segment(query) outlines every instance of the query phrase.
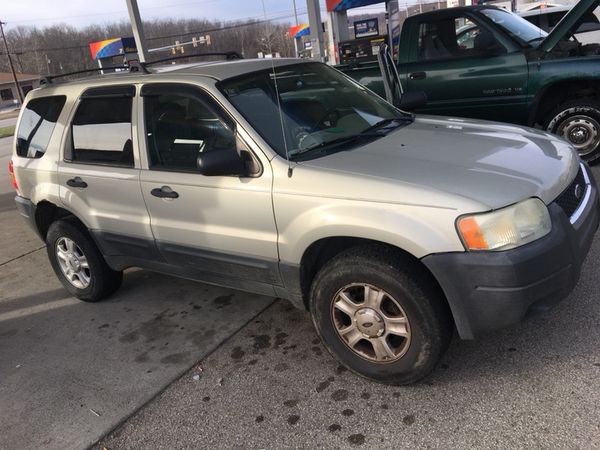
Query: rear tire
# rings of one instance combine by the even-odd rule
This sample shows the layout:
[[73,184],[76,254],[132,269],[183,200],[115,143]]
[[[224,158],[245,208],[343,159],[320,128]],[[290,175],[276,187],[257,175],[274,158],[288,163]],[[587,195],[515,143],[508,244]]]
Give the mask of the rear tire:
[[597,163],[600,159],[600,102],[590,98],[581,98],[583,99],[569,100],[564,102],[557,107],[548,115],[544,124],[544,128],[548,131],[564,138],[574,146],[582,159],[591,164]]
[[46,245],[48,256],[55,273],[67,291],[79,299],[86,302],[97,302],[107,297],[116,291],[122,283],[122,272],[112,270],[108,265],[87,231],[78,222],[68,219],[62,219],[51,224],[46,237]]
[[382,246],[364,246],[350,249],[340,254],[326,264],[317,275],[313,283],[310,296],[310,307],[314,325],[318,334],[331,354],[350,370],[362,376],[381,383],[400,385],[413,383],[427,376],[435,367],[447,349],[453,332],[453,324],[448,306],[439,288],[433,279],[411,260],[390,248]]

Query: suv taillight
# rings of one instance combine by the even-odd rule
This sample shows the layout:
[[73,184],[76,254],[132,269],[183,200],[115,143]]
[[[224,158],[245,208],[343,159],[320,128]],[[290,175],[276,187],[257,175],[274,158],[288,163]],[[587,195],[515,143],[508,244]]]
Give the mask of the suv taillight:
[[9,161],[9,166],[8,166],[10,178],[12,182],[12,184],[15,190],[18,192],[18,185],[15,177],[14,170],[14,165],[12,160]]

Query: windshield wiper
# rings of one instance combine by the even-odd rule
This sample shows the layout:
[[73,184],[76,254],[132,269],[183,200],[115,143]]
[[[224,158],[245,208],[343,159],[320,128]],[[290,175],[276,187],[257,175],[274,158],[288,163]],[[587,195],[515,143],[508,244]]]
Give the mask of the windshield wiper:
[[355,135],[342,137],[322,142],[309,147],[305,149],[298,149],[289,153],[289,157],[303,155],[311,152],[349,143],[366,138],[383,137],[385,134],[377,132],[395,122],[399,127],[402,122],[412,122],[412,118],[406,118],[398,118],[384,119],[365,129],[361,132]]

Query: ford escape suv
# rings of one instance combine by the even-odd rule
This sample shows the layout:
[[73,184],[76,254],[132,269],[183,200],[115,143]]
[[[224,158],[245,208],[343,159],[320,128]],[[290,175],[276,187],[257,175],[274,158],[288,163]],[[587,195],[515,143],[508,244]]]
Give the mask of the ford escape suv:
[[108,296],[119,287],[124,269],[137,267],[265,295],[283,297],[310,311],[316,330],[331,353],[355,373],[384,383],[405,384],[419,380],[432,370],[448,346],[454,327],[464,340],[509,325],[566,297],[575,285],[599,221],[597,189],[591,173],[568,142],[544,132],[516,126],[474,120],[413,115],[395,108],[335,69],[319,63],[285,59],[232,61],[162,67],[147,73],[123,73],[47,85],[29,93],[20,115],[10,168],[17,194],[16,207],[47,245],[49,261],[67,291],[84,301],[95,302]]

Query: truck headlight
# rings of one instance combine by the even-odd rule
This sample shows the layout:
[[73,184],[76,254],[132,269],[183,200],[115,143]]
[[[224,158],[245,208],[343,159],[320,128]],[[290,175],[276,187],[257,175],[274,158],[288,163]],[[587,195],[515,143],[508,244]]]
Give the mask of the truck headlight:
[[457,230],[467,250],[474,250],[501,251],[514,248],[536,240],[548,234],[551,230],[551,221],[547,207],[542,201],[536,198],[531,198],[524,201],[502,209],[491,212],[460,217],[457,221]]

